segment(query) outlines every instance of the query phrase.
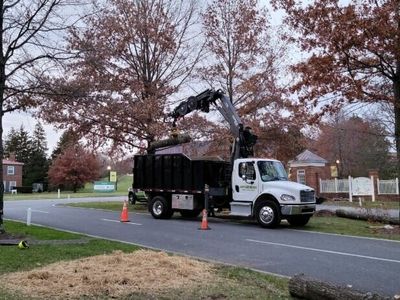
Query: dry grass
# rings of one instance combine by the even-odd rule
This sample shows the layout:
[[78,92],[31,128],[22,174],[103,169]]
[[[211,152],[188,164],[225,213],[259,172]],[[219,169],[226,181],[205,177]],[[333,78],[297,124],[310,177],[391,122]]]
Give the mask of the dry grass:
[[106,296],[112,298],[119,298],[134,293],[142,293],[151,296],[156,296],[170,289],[188,289],[211,282],[215,279],[214,272],[210,264],[179,256],[170,256],[165,253],[146,250],[140,250],[132,253],[124,253],[120,251],[116,251],[109,255],[95,256],[78,260],[55,263],[42,268],[26,272],[20,272],[7,274],[0,277],[0,281],[8,289],[20,292],[24,295],[46,299],[70,299],[84,297]]

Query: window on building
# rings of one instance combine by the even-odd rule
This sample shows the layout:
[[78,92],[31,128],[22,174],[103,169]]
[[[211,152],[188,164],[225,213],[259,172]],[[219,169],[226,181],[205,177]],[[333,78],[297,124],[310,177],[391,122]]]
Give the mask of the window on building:
[[297,182],[305,185],[306,183],[305,170],[301,169],[302,170],[297,170]]
[[7,166],[7,175],[15,175],[15,167],[13,166]]
[[9,184],[9,192],[11,192],[14,188],[15,190],[16,185],[16,181],[10,181]]

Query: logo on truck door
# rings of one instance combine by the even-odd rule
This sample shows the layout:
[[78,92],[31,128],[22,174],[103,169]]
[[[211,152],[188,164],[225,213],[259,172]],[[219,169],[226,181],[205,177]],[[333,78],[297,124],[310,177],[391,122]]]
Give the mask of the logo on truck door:
[[256,190],[256,186],[254,185],[241,185],[240,188],[241,191],[254,191]]

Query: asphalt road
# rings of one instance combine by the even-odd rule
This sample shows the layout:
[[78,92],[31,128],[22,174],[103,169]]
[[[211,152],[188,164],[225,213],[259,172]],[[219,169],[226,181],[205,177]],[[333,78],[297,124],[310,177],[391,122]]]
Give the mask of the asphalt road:
[[[88,201],[88,199],[57,200],[6,201],[4,210],[6,219],[26,220],[26,212],[29,207],[32,211],[32,223],[109,239],[121,241],[224,263],[241,266],[285,276],[292,276],[299,273],[303,273],[315,278],[353,287],[358,290],[374,292],[389,296],[400,294],[400,242],[384,240],[307,232],[285,228],[271,230],[262,228],[255,224],[246,224],[211,218],[207,221],[212,230],[198,230],[201,220],[182,220],[177,213],[171,220],[157,220],[147,213],[129,212],[130,223],[119,223],[119,212],[67,207],[58,205],[62,203]],[[90,201],[98,201],[101,199],[97,198]]]

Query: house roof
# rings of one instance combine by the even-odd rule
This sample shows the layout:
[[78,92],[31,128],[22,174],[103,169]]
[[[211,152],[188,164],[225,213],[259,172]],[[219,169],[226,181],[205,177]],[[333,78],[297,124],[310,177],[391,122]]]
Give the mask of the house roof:
[[297,157],[293,160],[289,161],[289,163],[324,163],[322,164],[328,163],[328,161],[307,149],[303,151],[303,152],[296,156]]
[[7,160],[8,159],[3,159],[2,161],[3,165],[24,165],[24,163],[19,162],[15,161]]

